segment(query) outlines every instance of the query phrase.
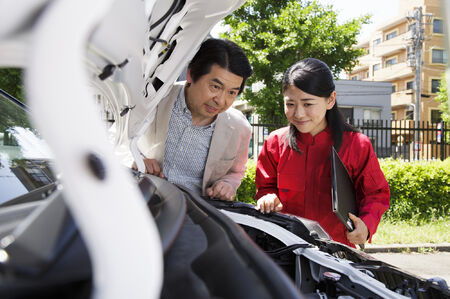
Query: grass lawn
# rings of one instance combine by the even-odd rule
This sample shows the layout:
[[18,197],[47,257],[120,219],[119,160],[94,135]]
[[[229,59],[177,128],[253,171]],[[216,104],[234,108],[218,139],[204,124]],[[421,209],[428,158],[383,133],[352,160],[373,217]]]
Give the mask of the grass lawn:
[[387,244],[402,244],[425,243],[441,243],[445,242],[450,243],[450,217],[449,219],[437,220],[432,222],[420,224],[414,224],[404,221],[394,223],[382,220],[379,225],[376,233],[372,239],[372,244],[380,245]]

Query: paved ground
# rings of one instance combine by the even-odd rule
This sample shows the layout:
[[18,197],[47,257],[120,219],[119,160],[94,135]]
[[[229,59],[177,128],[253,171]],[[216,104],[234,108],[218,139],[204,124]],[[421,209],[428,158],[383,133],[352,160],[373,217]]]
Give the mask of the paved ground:
[[404,253],[390,253],[383,252],[379,253],[368,253],[377,259],[400,268],[408,272],[423,278],[441,277],[446,280],[447,283],[450,287],[450,252],[416,253],[418,252]]

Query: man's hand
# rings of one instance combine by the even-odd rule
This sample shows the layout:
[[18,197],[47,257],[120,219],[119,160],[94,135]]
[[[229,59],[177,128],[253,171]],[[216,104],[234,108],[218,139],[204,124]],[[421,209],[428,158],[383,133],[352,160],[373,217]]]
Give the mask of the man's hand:
[[[145,165],[146,169],[145,168],[146,173],[164,178],[164,175],[161,168],[160,167],[158,162],[156,159],[152,159],[144,158],[143,160]],[[132,167],[132,168],[136,170],[137,169],[136,162],[133,162]]]
[[230,184],[223,181],[217,181],[210,187],[206,189],[206,193],[209,197],[227,201],[233,201],[235,194],[235,192],[233,188]]
[[276,194],[270,193],[272,194],[267,194],[260,198],[257,202],[257,206],[256,208],[261,211],[260,212],[264,213],[268,213],[272,211],[278,212],[282,210],[283,206]]
[[363,244],[367,241],[369,234],[368,228],[361,218],[358,217],[350,213],[349,214],[349,218],[353,221],[355,228],[352,232],[346,232],[347,239],[352,243],[356,245],[357,244]]

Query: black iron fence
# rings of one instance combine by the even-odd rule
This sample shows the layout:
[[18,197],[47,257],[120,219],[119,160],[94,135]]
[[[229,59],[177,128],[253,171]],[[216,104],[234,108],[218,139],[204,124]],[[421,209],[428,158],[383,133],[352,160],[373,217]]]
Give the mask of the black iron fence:
[[[411,120],[392,121],[388,120],[350,120],[351,124],[359,129],[364,134],[368,136],[378,157],[383,158],[389,157],[410,160],[430,160],[439,159],[443,160],[450,156],[450,129],[448,123],[415,122]],[[252,130],[252,137],[249,150],[249,156],[253,157],[257,157],[263,145],[264,141],[268,136],[271,131],[286,126],[286,123],[282,123],[278,121],[257,121],[257,119],[251,122]]]

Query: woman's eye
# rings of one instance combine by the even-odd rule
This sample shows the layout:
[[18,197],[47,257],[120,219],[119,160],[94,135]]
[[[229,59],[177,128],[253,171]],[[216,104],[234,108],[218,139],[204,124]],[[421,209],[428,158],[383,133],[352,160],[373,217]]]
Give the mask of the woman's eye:
[[288,107],[292,107],[295,105],[291,103],[286,103],[286,106]]

